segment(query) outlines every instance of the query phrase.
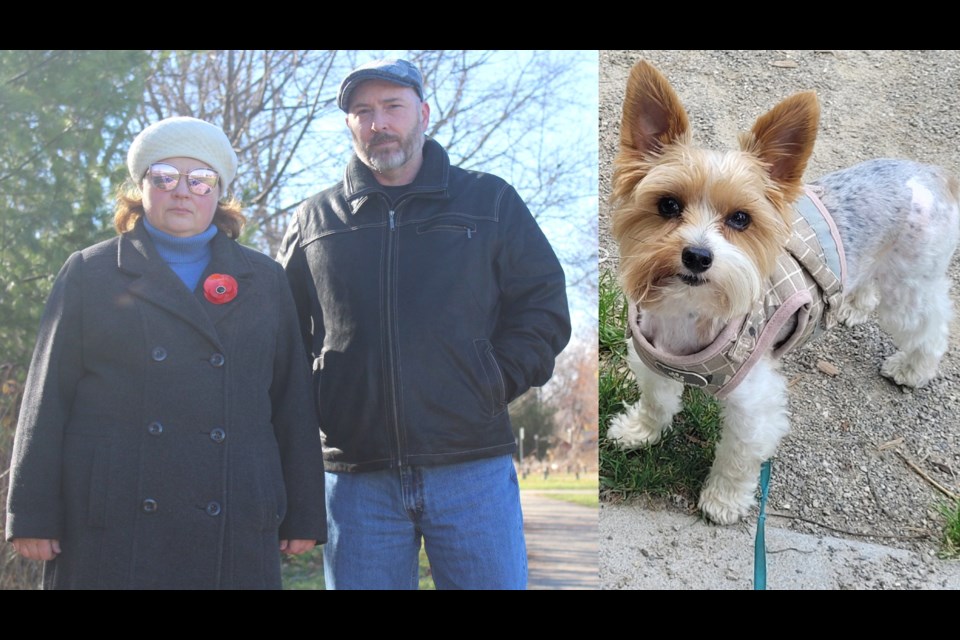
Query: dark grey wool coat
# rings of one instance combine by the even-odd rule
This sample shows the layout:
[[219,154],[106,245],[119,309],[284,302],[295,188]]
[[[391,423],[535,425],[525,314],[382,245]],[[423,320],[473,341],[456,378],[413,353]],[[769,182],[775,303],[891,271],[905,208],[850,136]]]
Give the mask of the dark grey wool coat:
[[[279,538],[326,540],[321,445],[309,369],[285,272],[273,260],[218,233],[212,241],[212,260],[193,294],[159,257],[141,223],[134,231],[73,254],[61,270],[47,304],[27,382],[15,441],[7,516],[7,537],[59,538],[63,552],[44,568],[44,586],[50,588],[280,588]],[[203,298],[203,281],[212,273],[230,274],[239,282],[234,300],[217,306]]]

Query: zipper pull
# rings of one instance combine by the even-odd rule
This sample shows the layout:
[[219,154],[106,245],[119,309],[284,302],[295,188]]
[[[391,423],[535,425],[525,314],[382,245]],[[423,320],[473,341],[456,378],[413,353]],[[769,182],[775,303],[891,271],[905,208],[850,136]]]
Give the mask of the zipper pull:
[[389,227],[392,231],[395,227],[395,212],[392,208],[389,211]]
[[468,227],[466,228],[467,238],[470,239],[472,238],[472,232],[470,228]]

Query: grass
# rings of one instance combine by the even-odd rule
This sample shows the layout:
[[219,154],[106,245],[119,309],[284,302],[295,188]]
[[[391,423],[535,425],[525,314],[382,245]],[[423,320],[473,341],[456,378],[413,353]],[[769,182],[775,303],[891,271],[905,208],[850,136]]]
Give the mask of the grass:
[[[283,587],[288,590],[325,590],[325,585],[323,569],[322,548],[318,547],[310,552],[296,556],[285,556],[282,571]],[[419,557],[419,590],[435,590],[428,559],[422,546]]]
[[325,589],[322,554],[322,548],[318,547],[307,553],[294,556],[283,556],[282,577],[284,589],[293,590],[321,590]]
[[543,497],[591,507],[598,508],[599,504],[598,490],[599,486],[599,479],[595,472],[580,473],[579,478],[573,473],[552,473],[545,479],[541,473],[530,472],[526,478],[520,477],[520,490],[543,491]]
[[937,505],[937,509],[945,519],[944,534],[944,539],[940,555],[945,558],[955,559],[960,558],[960,501],[954,501],[950,502],[941,502]]
[[[693,505],[712,464],[714,446],[720,437],[721,417],[719,404],[711,397],[696,389],[686,388],[683,398],[683,411],[674,420],[673,428],[654,446],[629,452],[621,450],[606,439],[606,431],[610,420],[639,398],[633,376],[624,362],[626,317],[625,300],[612,273],[607,270],[600,275],[599,308],[600,366],[599,373],[600,446],[599,453],[600,494],[605,499],[614,500],[643,495],[659,497],[680,496]],[[935,508],[945,519],[941,556],[947,558],[960,558],[960,500],[938,503]]]
[[598,489],[598,478],[595,472],[583,473],[578,480],[575,474],[565,474],[554,473],[544,479],[541,473],[531,473],[525,478],[519,478],[519,485],[521,490],[594,490]]
[[621,499],[642,495],[662,497],[679,495],[693,502],[707,476],[712,460],[715,443],[719,439],[721,418],[719,404],[711,397],[696,389],[685,389],[683,400],[684,410],[675,420],[673,427],[657,445],[633,451],[624,451],[607,440],[605,436],[610,419],[640,398],[634,379],[625,362],[626,309],[625,300],[612,273],[605,271],[600,275],[599,309],[600,370],[599,377],[600,433],[599,467],[601,492],[605,499]]
[[595,508],[599,508],[599,498],[596,492],[590,493],[546,493],[542,496],[551,499]]

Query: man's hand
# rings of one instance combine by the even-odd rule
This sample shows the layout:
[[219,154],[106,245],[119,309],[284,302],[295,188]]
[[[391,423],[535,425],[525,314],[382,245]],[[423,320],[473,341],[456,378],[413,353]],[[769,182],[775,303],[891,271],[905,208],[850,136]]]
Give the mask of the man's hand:
[[59,540],[53,539],[21,538],[15,538],[11,542],[18,554],[25,558],[32,560],[47,561],[53,560],[61,551]]
[[316,540],[280,540],[280,551],[284,553],[296,555],[307,552],[313,549],[316,544]]

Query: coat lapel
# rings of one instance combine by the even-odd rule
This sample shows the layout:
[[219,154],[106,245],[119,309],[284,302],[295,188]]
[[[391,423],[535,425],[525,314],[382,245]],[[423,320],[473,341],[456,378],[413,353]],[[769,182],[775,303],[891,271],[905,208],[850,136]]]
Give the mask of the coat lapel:
[[[195,292],[195,297],[215,326],[219,326],[224,320],[236,310],[247,305],[251,298],[254,271],[239,243],[220,232],[211,241],[212,254],[210,263],[205,271]],[[221,274],[233,276],[237,282],[237,296],[224,304],[214,304],[206,299],[203,290],[204,283],[211,274]]]
[[[189,292],[178,277],[160,257],[142,224],[138,223],[133,231],[122,235],[118,247],[118,266],[120,270],[134,277],[128,289],[134,295],[182,319],[203,335],[221,351],[223,346],[215,328],[214,323],[197,298]],[[215,240],[223,235],[218,233]]]

